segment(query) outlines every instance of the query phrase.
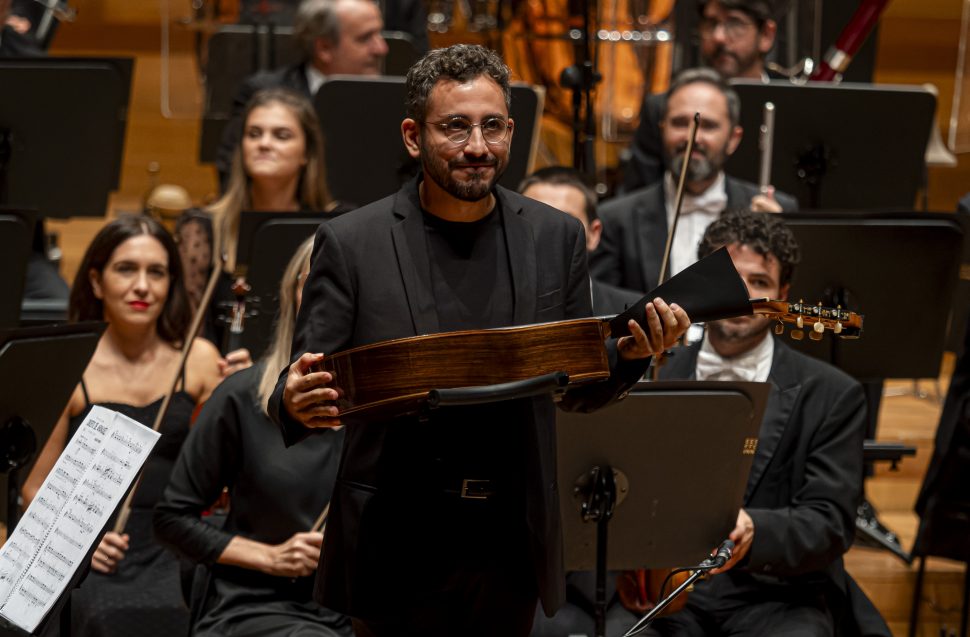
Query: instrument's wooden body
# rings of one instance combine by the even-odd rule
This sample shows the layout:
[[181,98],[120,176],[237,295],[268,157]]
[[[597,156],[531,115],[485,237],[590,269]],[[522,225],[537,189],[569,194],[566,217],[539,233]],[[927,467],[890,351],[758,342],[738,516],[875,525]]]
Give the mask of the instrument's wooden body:
[[400,415],[419,412],[430,390],[491,385],[527,379],[559,371],[567,372],[570,384],[606,379],[610,374],[605,345],[607,324],[599,319],[592,318],[499,329],[454,332],[398,339],[351,349],[324,358],[319,368],[335,374],[334,385],[342,395],[337,402],[341,418],[359,416],[366,410],[368,419],[380,414]]

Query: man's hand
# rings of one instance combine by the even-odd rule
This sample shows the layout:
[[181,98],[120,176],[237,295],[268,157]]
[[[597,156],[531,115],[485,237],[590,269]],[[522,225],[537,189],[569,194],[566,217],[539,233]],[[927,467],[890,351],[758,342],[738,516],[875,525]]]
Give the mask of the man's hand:
[[245,348],[241,348],[228,353],[225,358],[219,360],[219,367],[220,373],[223,379],[237,372],[252,366],[253,362],[250,351]]
[[766,212],[779,213],[783,211],[781,206],[774,197],[775,190],[773,186],[768,186],[767,191],[763,194],[758,194],[752,198],[750,206],[752,212]]
[[265,566],[262,570],[268,574],[276,576],[293,578],[307,576],[315,571],[319,562],[323,537],[323,532],[301,532],[295,534],[286,541],[280,544],[268,547]]
[[283,404],[287,412],[295,419],[305,426],[315,428],[340,426],[339,411],[336,406],[324,404],[328,401],[336,401],[339,397],[338,390],[328,386],[334,379],[333,374],[324,371],[318,372],[312,371],[313,366],[325,359],[323,354],[305,353],[290,366],[283,392]]
[[618,355],[625,360],[641,359],[664,351],[675,344],[690,326],[690,319],[684,310],[676,304],[668,305],[658,297],[645,305],[648,332],[644,331],[633,319],[628,322],[632,335],[620,338],[617,343]]
[[735,543],[735,547],[731,558],[723,567],[711,570],[710,574],[718,574],[729,570],[735,566],[738,562],[746,556],[750,549],[753,541],[755,529],[751,518],[744,509],[740,509],[735,529],[729,534],[729,539]]
[[91,565],[93,570],[105,574],[110,574],[115,572],[120,561],[124,558],[126,553],[129,548],[129,536],[126,534],[120,534],[113,532],[108,532],[103,537],[92,556]]

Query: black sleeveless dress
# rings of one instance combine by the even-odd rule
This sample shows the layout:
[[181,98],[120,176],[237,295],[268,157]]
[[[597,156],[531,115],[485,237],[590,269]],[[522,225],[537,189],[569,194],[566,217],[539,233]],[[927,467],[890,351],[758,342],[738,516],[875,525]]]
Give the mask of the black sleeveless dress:
[[[184,373],[182,388],[173,395],[167,412],[160,427],[161,436],[143,470],[143,474],[132,501],[132,509],[125,531],[129,536],[129,550],[115,573],[107,575],[91,571],[72,597],[72,637],[130,637],[136,635],[143,637],[166,637],[187,635],[190,617],[181,594],[178,558],[155,542],[152,529],[152,512],[155,504],[161,497],[180,449],[188,434],[195,401],[184,389]],[[138,406],[109,402],[97,404],[123,414],[148,427],[152,426],[161,406],[161,399],[148,405]],[[92,406],[82,379],[82,388],[87,406],[82,414],[70,420],[69,435],[73,436]]]

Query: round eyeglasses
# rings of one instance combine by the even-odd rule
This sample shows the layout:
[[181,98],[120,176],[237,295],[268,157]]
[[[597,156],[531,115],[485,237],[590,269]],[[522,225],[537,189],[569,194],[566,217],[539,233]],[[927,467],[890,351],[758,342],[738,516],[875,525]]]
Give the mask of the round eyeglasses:
[[705,17],[701,19],[699,27],[700,32],[703,37],[708,38],[712,37],[718,27],[722,28],[726,38],[731,39],[736,39],[744,34],[753,27],[757,27],[757,24],[749,20],[734,16],[728,16],[723,22],[711,17]]
[[479,127],[485,142],[491,144],[500,144],[506,140],[511,126],[510,121],[496,117],[488,118],[477,124],[473,124],[468,119],[456,117],[442,122],[432,122],[426,121],[425,123],[439,127],[450,142],[457,144],[464,144],[470,139],[473,129]]

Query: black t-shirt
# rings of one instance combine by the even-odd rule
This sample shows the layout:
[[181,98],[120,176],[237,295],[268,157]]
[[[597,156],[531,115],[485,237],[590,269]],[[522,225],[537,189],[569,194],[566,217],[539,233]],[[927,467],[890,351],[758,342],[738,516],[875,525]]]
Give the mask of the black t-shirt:
[[509,326],[513,319],[513,296],[504,229],[497,207],[482,219],[471,222],[455,222],[442,219],[427,212],[423,212],[431,271],[430,273],[440,328],[443,332],[470,329],[480,329]]
[[[424,220],[432,286],[441,332],[506,327],[514,322],[514,295],[505,232],[500,211],[497,206],[486,217],[473,222],[456,222],[444,220],[425,211]],[[466,478],[491,480],[500,490],[505,485],[521,485],[523,466],[523,420],[514,416],[518,409],[530,409],[530,400],[441,409],[433,413],[424,430],[427,452],[434,471],[448,487]]]

